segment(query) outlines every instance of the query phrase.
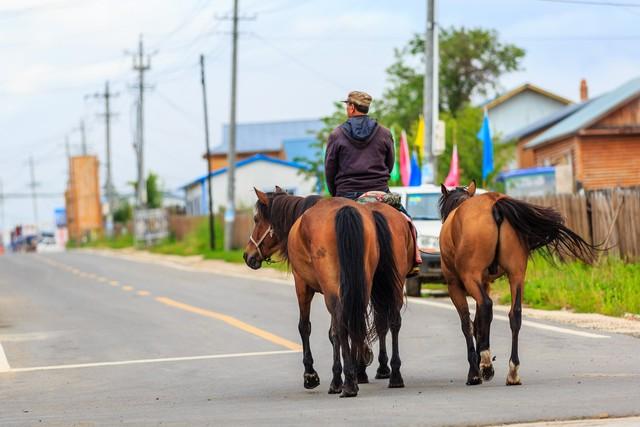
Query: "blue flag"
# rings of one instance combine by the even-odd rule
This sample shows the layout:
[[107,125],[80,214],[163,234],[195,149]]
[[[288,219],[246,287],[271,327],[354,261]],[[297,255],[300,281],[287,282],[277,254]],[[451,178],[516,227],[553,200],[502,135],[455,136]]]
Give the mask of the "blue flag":
[[422,172],[419,166],[417,157],[415,153],[413,153],[411,159],[411,170],[409,186],[420,186],[422,181]]
[[483,144],[482,174],[483,182],[487,177],[494,169],[493,160],[493,146],[491,137],[490,124],[488,114],[485,109],[484,116],[482,126],[480,130],[477,135],[477,137]]

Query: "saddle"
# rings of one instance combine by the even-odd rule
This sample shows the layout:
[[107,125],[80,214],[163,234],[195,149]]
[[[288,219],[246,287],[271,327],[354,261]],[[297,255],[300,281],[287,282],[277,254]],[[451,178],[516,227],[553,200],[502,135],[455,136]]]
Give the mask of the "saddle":
[[381,191],[370,191],[361,195],[356,201],[357,202],[363,204],[375,202],[380,202],[389,205],[402,212],[401,198],[400,194],[396,193],[388,193]]

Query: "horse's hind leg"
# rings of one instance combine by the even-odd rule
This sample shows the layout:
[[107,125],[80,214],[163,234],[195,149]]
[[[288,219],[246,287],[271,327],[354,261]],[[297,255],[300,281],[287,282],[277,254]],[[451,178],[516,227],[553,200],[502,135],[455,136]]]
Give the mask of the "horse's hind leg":
[[342,354],[343,362],[344,382],[342,388],[342,393],[340,397],[355,397],[359,391],[356,379],[356,361],[354,352],[353,352],[349,343],[348,332],[346,327],[341,320],[338,323],[338,333],[340,344],[340,349]]
[[316,387],[320,384],[319,376],[313,367],[313,359],[310,347],[309,339],[311,331],[311,324],[309,319],[310,315],[310,306],[314,295],[314,291],[308,287],[298,279],[296,277],[296,291],[298,299],[300,314],[298,329],[302,340],[303,348],[303,363],[305,368],[304,377],[304,387],[307,389],[312,389]]
[[512,333],[512,347],[509,365],[509,371],[506,382],[506,385],[520,385],[521,383],[518,371],[520,363],[518,353],[518,337],[521,326],[522,318],[522,293],[524,278],[522,274],[509,274],[509,279],[512,298],[511,309],[509,313],[510,326]]
[[492,379],[494,374],[490,349],[490,326],[493,318],[492,301],[485,289],[485,284],[481,281],[479,277],[470,274],[463,278],[464,284],[470,295],[475,299],[477,306],[475,327],[477,352],[479,356],[479,367],[481,376],[484,380],[488,381]]
[[375,378],[378,379],[385,379],[390,377],[391,372],[388,365],[388,357],[386,347],[386,336],[389,330],[387,314],[385,313],[375,313],[375,326],[379,342],[379,357],[378,355],[379,366],[377,370]]
[[392,338],[392,355],[390,364],[391,366],[391,374],[389,382],[389,388],[401,388],[405,386],[400,371],[401,362],[399,354],[399,331],[401,327],[401,317],[399,309],[394,307],[389,319]]
[[332,344],[333,350],[333,363],[332,370],[333,376],[328,393],[331,394],[337,394],[342,392],[343,383],[342,376],[342,366],[340,357],[340,342],[337,329],[336,315],[332,313],[331,325],[329,331],[329,338]]
[[479,357],[474,344],[473,333],[474,333],[465,292],[458,281],[450,281],[448,287],[448,292],[450,297],[458,312],[460,318],[462,331],[464,335],[466,343],[469,366],[468,378],[466,384],[469,385],[476,385],[482,383],[479,371]]

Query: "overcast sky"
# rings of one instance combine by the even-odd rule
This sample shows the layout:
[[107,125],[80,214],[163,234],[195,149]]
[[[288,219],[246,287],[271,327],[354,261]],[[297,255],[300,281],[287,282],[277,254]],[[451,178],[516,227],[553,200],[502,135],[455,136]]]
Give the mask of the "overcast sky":
[[[120,192],[129,191],[127,183],[135,178],[135,161],[132,145],[134,91],[129,88],[136,78],[125,50],[136,50],[139,33],[144,34],[145,46],[155,53],[147,80],[153,87],[146,96],[146,169],[159,173],[166,189],[174,189],[205,172],[202,104],[197,63],[200,52],[207,55],[208,92],[213,145],[220,143],[222,123],[229,119],[230,50],[229,21],[217,19],[229,13],[232,1],[182,0],[0,0],[0,177],[6,193],[28,193],[29,174],[28,157],[34,156],[38,192],[63,194],[66,180],[65,135],[69,136],[74,154],[79,151],[80,133],[75,129],[82,117],[86,120],[90,151],[104,159],[104,123],[97,115],[103,108],[102,102],[84,96],[102,90],[107,79],[119,96],[111,102],[116,115],[112,128],[114,182]],[[340,99],[351,89],[363,89],[377,98],[385,88],[385,69],[393,62],[393,48],[402,46],[415,32],[425,31],[425,0],[240,0],[241,13],[256,19],[241,22],[238,113],[239,122],[314,118],[331,113],[333,101]],[[575,100],[581,78],[587,78],[591,96],[609,90],[640,74],[640,7],[601,6],[533,0],[441,0],[439,15],[440,25],[495,28],[502,39],[527,49],[523,71],[504,76],[500,84],[507,90],[527,81]],[[9,199],[4,206],[6,226],[34,221],[31,199]],[[64,206],[63,196],[38,200],[40,222],[51,226],[54,208]],[[640,6],[640,1],[624,0]]]

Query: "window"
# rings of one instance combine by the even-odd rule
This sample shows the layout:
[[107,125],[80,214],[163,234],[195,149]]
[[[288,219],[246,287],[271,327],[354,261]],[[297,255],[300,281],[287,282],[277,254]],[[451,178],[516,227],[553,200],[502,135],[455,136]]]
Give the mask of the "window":
[[438,208],[438,202],[440,195],[436,193],[416,193],[412,194],[407,194],[407,211],[413,220],[441,220]]

